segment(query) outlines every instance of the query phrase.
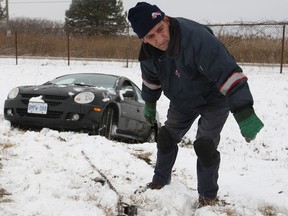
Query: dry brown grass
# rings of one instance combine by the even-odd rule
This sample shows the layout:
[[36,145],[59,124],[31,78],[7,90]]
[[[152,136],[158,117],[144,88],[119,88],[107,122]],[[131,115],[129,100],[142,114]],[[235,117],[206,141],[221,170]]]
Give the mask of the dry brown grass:
[[[225,45],[233,55],[238,62],[262,63],[279,63],[281,60],[281,54],[282,40],[280,39],[260,37],[235,37],[228,36],[224,37],[219,38]],[[285,45],[286,49],[284,54],[284,56],[288,56],[288,42],[287,40]],[[288,59],[286,57],[286,63],[288,63]]]
[[[64,29],[53,30],[33,29],[22,31],[12,32],[11,37],[7,37],[6,31],[0,29],[0,55],[7,55],[16,56],[16,36],[17,38],[17,56],[39,56],[62,57],[67,57],[69,50],[70,57],[79,58],[98,58],[121,59],[137,59],[139,50],[141,44],[141,40],[134,36],[118,36],[102,37],[98,36],[90,37],[85,37],[67,36],[63,30]],[[281,52],[282,40],[265,37],[254,37],[248,38],[231,36],[222,36],[219,38],[229,50],[238,62],[257,63],[280,63],[281,59]],[[288,63],[288,41],[286,40],[285,44],[284,63]]]
[[274,207],[270,205],[266,205],[268,206],[265,206],[259,209],[259,213],[260,211],[263,215],[264,216],[277,216],[278,214]]
[[8,55],[15,56],[16,52],[16,40],[17,42],[17,56],[40,56],[63,57],[67,57],[69,51],[71,57],[80,58],[89,58],[130,59],[135,59],[138,57],[138,53],[141,41],[134,37],[119,36],[103,37],[98,36],[90,37],[83,37],[69,36],[69,37],[62,32],[59,33],[36,30],[13,32],[10,38],[6,36],[6,31],[0,31],[0,55]]
[[139,47],[141,42],[132,37],[119,36],[103,37],[95,36],[87,38],[79,37],[71,37],[71,41],[70,45],[71,49],[71,56],[79,57],[96,58],[105,58],[120,59],[135,58],[135,53],[138,53]]

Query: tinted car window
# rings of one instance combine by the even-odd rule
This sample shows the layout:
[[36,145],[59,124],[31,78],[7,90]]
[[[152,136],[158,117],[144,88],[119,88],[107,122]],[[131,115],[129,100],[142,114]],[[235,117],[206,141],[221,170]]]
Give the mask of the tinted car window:
[[119,79],[116,77],[107,75],[95,74],[71,74],[73,75],[68,75],[62,76],[50,81],[49,83],[55,84],[57,85],[61,85],[76,84],[93,86],[98,87],[109,88],[113,88],[117,79]]

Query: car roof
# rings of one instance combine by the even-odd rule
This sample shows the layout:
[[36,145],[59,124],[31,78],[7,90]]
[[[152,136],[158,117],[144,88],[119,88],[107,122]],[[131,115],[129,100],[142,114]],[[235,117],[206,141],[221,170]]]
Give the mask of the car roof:
[[118,75],[112,74],[98,73],[71,73],[69,74],[65,74],[58,77],[60,77],[74,75],[99,75],[110,76],[119,77],[117,78],[123,77]]

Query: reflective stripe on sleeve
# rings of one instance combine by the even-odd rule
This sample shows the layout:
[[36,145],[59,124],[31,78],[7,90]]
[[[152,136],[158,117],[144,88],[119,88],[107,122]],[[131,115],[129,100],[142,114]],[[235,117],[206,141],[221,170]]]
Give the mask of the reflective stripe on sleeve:
[[143,84],[147,87],[152,90],[156,90],[161,88],[161,85],[153,84],[155,83],[150,83],[143,79]]
[[226,95],[235,84],[244,79],[248,79],[247,78],[242,72],[235,72],[225,81],[227,82],[223,83],[219,90],[220,90],[220,92],[224,95]]

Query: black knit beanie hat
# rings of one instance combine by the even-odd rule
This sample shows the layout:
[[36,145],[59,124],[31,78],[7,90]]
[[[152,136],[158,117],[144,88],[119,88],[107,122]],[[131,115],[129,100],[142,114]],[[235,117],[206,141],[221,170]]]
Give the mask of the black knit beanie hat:
[[164,19],[165,13],[160,10],[156,5],[150,5],[149,3],[143,2],[138,2],[135,7],[131,8],[128,13],[128,19],[130,22],[134,32],[138,35],[139,38],[143,38],[152,28],[162,20]]

